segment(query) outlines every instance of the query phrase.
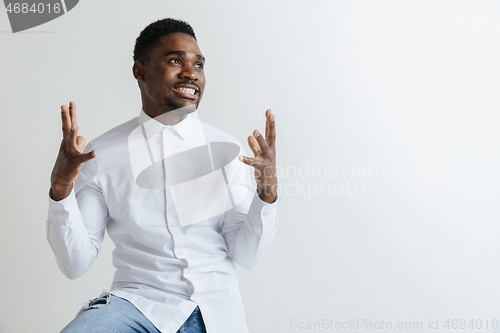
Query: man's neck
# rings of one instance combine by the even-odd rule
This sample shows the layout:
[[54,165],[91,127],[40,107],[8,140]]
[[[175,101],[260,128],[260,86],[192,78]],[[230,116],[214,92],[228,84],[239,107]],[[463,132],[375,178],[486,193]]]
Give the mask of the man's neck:
[[186,112],[182,112],[183,109],[175,110],[164,111],[156,110],[151,110],[150,108],[146,108],[143,104],[143,109],[146,114],[150,117],[165,125],[173,125],[177,124],[186,118],[188,114]]

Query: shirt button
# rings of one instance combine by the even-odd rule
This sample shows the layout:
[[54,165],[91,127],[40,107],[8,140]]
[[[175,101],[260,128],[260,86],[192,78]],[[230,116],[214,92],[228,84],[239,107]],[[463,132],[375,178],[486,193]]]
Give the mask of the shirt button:
[[200,298],[199,300],[199,297],[195,296],[194,298],[193,296],[193,300],[196,302],[199,302]]
[[165,154],[167,157],[172,155],[170,151],[168,149],[167,151],[166,149]]
[[185,251],[181,250],[178,252],[181,257],[184,253],[184,252]]
[[171,186],[169,186],[169,191],[172,192],[173,191],[173,187]]
[[190,275],[191,274],[191,270],[189,269],[186,270],[186,275]]
[[263,215],[263,216],[267,216],[268,214],[268,212],[264,212]]
[[67,215],[67,212],[65,211],[61,211],[61,215]]
[[175,221],[174,223],[173,221],[170,225],[173,227],[177,226],[176,225]]

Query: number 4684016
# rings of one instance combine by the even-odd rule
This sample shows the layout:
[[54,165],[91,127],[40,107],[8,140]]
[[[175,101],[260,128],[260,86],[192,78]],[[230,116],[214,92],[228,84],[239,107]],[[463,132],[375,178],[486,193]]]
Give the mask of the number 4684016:
[[28,3],[9,3],[5,10],[9,13],[25,13],[23,14],[30,13],[45,13],[43,12],[52,13],[60,13],[61,9],[60,3],[49,4],[39,3],[33,3],[30,7]]
[[477,320],[471,319],[472,320],[460,319],[461,320],[455,319],[451,320],[451,324],[449,319],[445,321],[444,327],[448,329],[464,329],[468,328],[473,329],[490,329],[488,328],[497,329],[498,327],[498,320],[494,319],[490,321],[489,320],[475,319]]

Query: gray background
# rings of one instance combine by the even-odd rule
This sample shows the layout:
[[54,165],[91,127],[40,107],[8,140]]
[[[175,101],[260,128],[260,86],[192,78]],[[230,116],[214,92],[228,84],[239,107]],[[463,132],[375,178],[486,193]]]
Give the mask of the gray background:
[[[487,320],[500,319],[500,211],[500,139],[498,134],[500,73],[500,6],[498,1],[245,1],[119,1],[85,0],[64,16],[25,32],[12,35],[4,8],[0,12],[0,108],[1,170],[0,297],[0,332],[57,332],[69,322],[84,303],[109,288],[114,270],[111,263],[112,242],[107,238],[99,257],[86,275],[73,281],[60,274],[45,235],[45,226],[49,178],[61,137],[59,106],[73,100],[77,104],[80,133],[88,140],[139,114],[141,96],[131,71],[134,40],[147,24],[162,17],[182,18],[193,24],[206,59],[207,87],[199,118],[230,133],[244,143],[254,128],[264,129],[264,111],[271,107],[276,115],[279,165],[290,171],[279,179],[289,192],[279,197],[279,230],[263,261],[253,271],[240,271],[240,285],[251,332],[305,332],[292,324],[328,320],[335,322],[364,319],[374,322],[422,322],[425,332],[429,322],[438,320],[442,332],[446,319],[475,319]],[[343,170],[347,174],[311,175],[317,166]],[[366,177],[348,170],[371,168],[378,171]],[[362,195],[348,195],[348,183],[364,190]],[[336,194],[325,193],[337,183]],[[323,192],[315,193],[323,180]],[[293,170],[303,170],[294,177]]]

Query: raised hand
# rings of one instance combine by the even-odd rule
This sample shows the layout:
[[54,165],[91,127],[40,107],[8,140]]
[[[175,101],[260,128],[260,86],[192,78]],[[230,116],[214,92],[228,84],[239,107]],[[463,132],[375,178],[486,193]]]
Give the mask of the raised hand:
[[95,150],[85,154],[81,154],[86,142],[84,138],[78,135],[78,126],[76,123],[76,106],[74,102],[70,102],[69,108],[65,105],[61,106],[62,127],[63,137],[55,164],[51,176],[51,189],[50,194],[53,200],[58,201],[67,197],[72,192],[73,184],[77,177],[83,164],[96,156]]
[[267,203],[271,203],[275,201],[277,192],[276,157],[275,141],[276,141],[275,119],[269,108],[266,112],[266,128],[265,139],[258,130],[254,130],[253,135],[248,137],[248,142],[251,149],[254,154],[253,158],[247,157],[240,155],[240,160],[247,165],[254,167],[255,178],[257,185],[257,190],[260,198]]

